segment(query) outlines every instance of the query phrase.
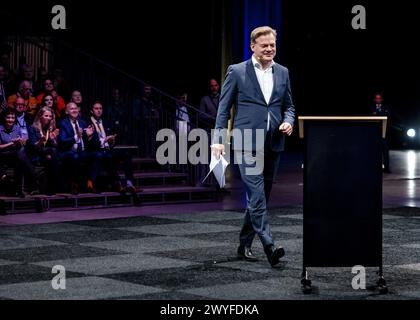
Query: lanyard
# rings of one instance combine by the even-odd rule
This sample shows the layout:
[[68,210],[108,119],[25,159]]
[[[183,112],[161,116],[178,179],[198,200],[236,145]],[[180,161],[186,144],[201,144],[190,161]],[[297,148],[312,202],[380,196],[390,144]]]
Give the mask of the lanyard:
[[19,117],[16,117],[17,122],[20,128],[26,128],[26,122],[24,117],[24,116],[20,118],[22,118],[22,122],[21,122]]
[[[45,146],[49,138],[49,130],[47,130],[46,134],[46,138],[43,144],[45,145],[43,146]],[[44,136],[42,129],[41,127],[40,132],[41,138],[45,137]]]

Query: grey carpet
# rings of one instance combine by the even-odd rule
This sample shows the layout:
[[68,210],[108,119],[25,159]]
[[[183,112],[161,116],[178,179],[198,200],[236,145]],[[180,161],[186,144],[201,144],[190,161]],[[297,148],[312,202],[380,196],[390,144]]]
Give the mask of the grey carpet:
[[[131,299],[158,300],[247,299],[257,300],[272,299],[314,300],[333,299],[420,299],[420,208],[398,208],[384,209],[384,245],[383,252],[384,274],[390,289],[389,295],[381,295],[370,287],[377,281],[376,268],[367,268],[367,290],[354,290],[351,286],[352,277],[351,268],[309,268],[315,291],[310,295],[303,295],[300,286],[302,259],[302,207],[287,207],[270,210],[270,220],[272,231],[277,243],[284,246],[287,254],[277,268],[271,268],[266,260],[260,243],[257,238],[253,249],[260,261],[253,263],[244,262],[235,258],[242,213],[233,211],[215,211],[190,214],[172,214],[149,217],[141,217],[35,225],[0,227],[0,299]],[[52,268],[55,264],[63,266],[66,271],[66,290],[56,290],[52,288]]]

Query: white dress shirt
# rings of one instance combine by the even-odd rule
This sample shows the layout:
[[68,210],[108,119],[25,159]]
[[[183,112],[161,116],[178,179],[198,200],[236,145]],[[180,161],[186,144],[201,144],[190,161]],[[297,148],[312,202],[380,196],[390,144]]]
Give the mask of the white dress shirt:
[[186,106],[182,104],[177,106],[176,115],[177,120],[176,125],[176,129],[177,133],[182,134],[186,136],[188,135],[189,117],[188,111]]
[[109,144],[106,141],[107,136],[105,130],[103,126],[103,123],[101,119],[96,119],[93,117],[91,117],[91,120],[94,125],[99,137],[100,142],[102,150],[104,148],[109,148]]
[[[267,104],[268,105],[270,101],[273,90],[274,83],[273,76],[273,68],[274,62],[273,60],[270,66],[270,67],[264,70],[263,70],[261,65],[253,55],[252,57],[252,61],[257,78],[259,84],[265,100]],[[270,128],[270,115],[268,112],[267,123],[267,132]]]
[[25,139],[28,139],[28,133],[27,124],[25,118],[25,113],[24,113],[20,116],[16,116],[16,120],[18,125],[19,125],[21,133],[21,137]]
[[[73,121],[75,120],[70,120],[72,126],[74,131],[75,135],[74,134],[75,144],[73,146],[73,151],[77,151],[78,150],[78,146],[79,144],[81,145],[81,149],[83,152],[84,148],[84,143],[82,138],[79,138],[76,128],[75,123]],[[80,125],[76,119],[76,121],[77,122],[79,129],[80,127]]]

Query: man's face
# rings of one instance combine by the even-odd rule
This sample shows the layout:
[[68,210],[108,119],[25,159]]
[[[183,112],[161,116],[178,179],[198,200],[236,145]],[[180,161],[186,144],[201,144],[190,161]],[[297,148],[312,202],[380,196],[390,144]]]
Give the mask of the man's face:
[[101,104],[97,103],[93,106],[92,110],[93,116],[97,119],[101,118],[103,113],[103,108]]
[[150,86],[144,86],[143,91],[143,96],[146,97],[150,97],[152,92],[152,87]]
[[26,107],[25,100],[22,98],[18,97],[16,100],[15,105],[15,109],[18,114],[20,114],[26,111]]
[[78,106],[74,103],[69,103],[66,108],[66,112],[70,118],[71,119],[77,119],[79,115],[79,110]]
[[179,101],[183,104],[185,104],[187,101],[187,94],[183,94],[179,96]]
[[219,90],[219,85],[217,81],[215,80],[210,80],[210,90],[212,94],[217,94]]
[[116,100],[120,100],[119,99],[120,94],[119,89],[113,89],[112,93],[112,97]]
[[383,100],[383,97],[382,96],[378,94],[377,96],[376,94],[374,98],[375,104],[382,104]]
[[21,91],[20,92],[23,98],[27,99],[31,96],[32,92],[32,86],[30,82],[25,82],[22,87]]
[[82,96],[80,92],[78,91],[74,91],[72,94],[71,98],[71,102],[73,102],[77,104],[78,104],[82,103]]
[[44,81],[44,90],[47,92],[51,92],[54,88],[54,86],[52,80],[48,79]]
[[276,40],[275,36],[271,33],[270,33],[266,35],[263,35],[257,38],[254,43],[251,44],[251,50],[252,50],[255,57],[260,63],[267,63],[272,62],[276,54]]
[[34,71],[32,66],[28,66],[23,69],[24,78],[28,80],[31,80],[32,79],[34,75]]

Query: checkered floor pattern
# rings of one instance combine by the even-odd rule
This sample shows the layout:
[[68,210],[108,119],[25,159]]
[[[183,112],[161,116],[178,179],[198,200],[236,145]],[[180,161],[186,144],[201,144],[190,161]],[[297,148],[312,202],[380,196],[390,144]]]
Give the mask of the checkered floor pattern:
[[[228,299],[271,299],[420,299],[420,208],[400,208],[384,209],[384,274],[390,289],[389,295],[382,295],[368,287],[377,281],[376,268],[367,269],[367,290],[354,290],[351,285],[352,277],[351,268],[309,268],[315,291],[310,295],[302,294],[300,284],[302,260],[302,207],[285,207],[270,210],[270,222],[274,239],[286,249],[286,255],[277,268],[271,268],[266,260],[260,242],[256,239],[253,250],[260,260],[254,263],[237,260],[236,252],[243,213],[235,211],[212,211],[183,214],[174,214],[47,224],[0,227],[0,299],[140,299],[167,300]],[[65,267],[66,288],[57,290],[52,287],[52,268],[57,265]]]

